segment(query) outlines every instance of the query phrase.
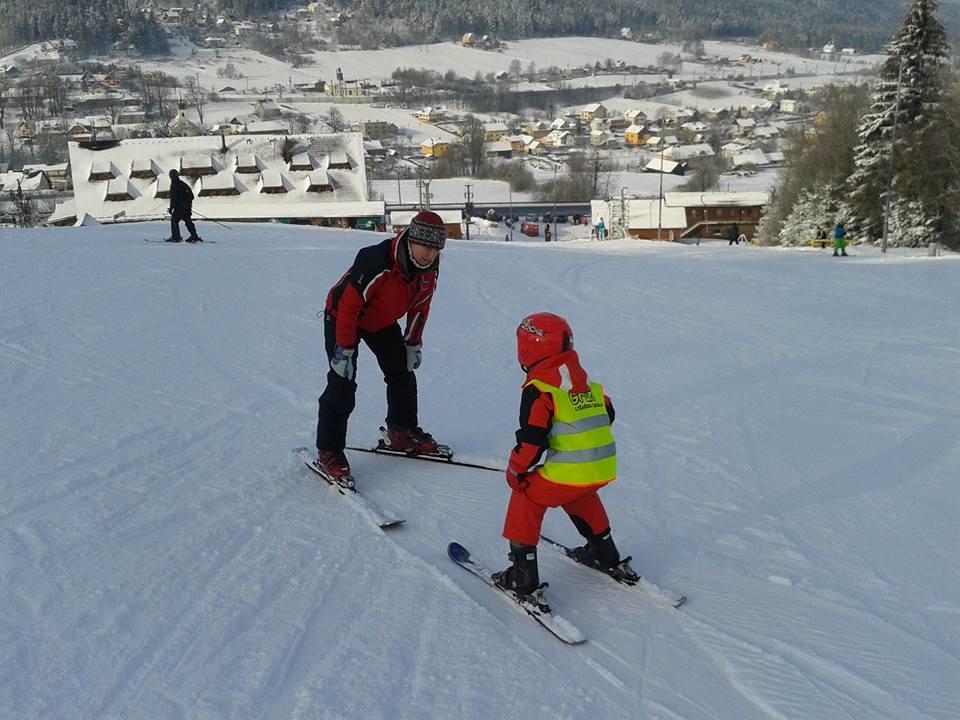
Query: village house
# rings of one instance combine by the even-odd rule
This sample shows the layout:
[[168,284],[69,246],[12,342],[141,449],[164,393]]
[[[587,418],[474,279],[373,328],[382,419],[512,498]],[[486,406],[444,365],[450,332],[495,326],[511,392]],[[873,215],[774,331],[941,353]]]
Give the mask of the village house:
[[533,136],[524,134],[511,135],[507,140],[510,142],[513,151],[517,153],[524,152],[527,146],[536,139]]
[[358,129],[366,140],[380,140],[391,137],[397,134],[398,130],[397,126],[386,121],[378,120],[361,121],[358,125]]
[[624,134],[624,142],[630,146],[638,146],[646,143],[650,136],[647,132],[644,126],[638,124],[634,124],[625,129]]
[[38,173],[43,173],[47,177],[50,188],[56,190],[68,190],[70,186],[71,181],[68,162],[53,164],[24,164],[23,169],[24,173],[30,175]]
[[281,109],[273,100],[266,98],[262,99],[258,99],[254,106],[254,113],[263,120],[270,120],[279,119],[282,115]]
[[444,114],[439,108],[427,107],[416,112],[415,117],[423,122],[434,123],[443,118]]
[[658,156],[647,163],[642,170],[646,173],[657,173],[679,175],[681,176],[685,174],[686,167],[686,163],[672,161]]
[[542,138],[541,142],[546,145],[557,148],[574,146],[576,141],[572,133],[566,130],[554,130]]
[[421,155],[428,158],[438,158],[447,155],[450,151],[452,146],[450,141],[439,138],[430,138],[421,143],[420,147]]
[[589,122],[597,118],[606,118],[608,115],[608,109],[601,103],[593,103],[586,105],[580,112],[578,117],[585,122]]
[[508,139],[503,138],[495,141],[485,143],[484,148],[486,157],[493,158],[510,158],[513,154],[513,146]]
[[492,142],[500,140],[509,134],[509,128],[504,122],[491,122],[483,124],[484,138],[484,142]]
[[544,121],[539,120],[528,123],[525,129],[527,133],[535,139],[538,139],[543,137],[549,133],[551,129],[549,124]]
[[675,161],[684,161],[700,157],[713,157],[715,153],[709,144],[701,143],[700,144],[680,145],[665,148],[663,152],[663,157]]

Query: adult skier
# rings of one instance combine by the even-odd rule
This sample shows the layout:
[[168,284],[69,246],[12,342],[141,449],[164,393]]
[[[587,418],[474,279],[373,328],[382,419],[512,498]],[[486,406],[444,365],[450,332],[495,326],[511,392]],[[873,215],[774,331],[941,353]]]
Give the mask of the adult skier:
[[171,236],[167,242],[182,242],[179,226],[180,221],[183,221],[189,233],[187,241],[193,243],[202,241],[197,234],[195,226],[192,220],[192,204],[194,197],[191,187],[179,178],[179,172],[172,168],[169,172],[170,184],[170,200],[168,212],[171,216]]
[[524,318],[516,329],[518,360],[526,374],[520,402],[520,425],[505,476],[511,493],[502,535],[510,542],[510,567],[492,576],[495,583],[520,595],[529,595],[540,587],[536,549],[546,508],[562,506],[587,543],[575,550],[577,561],[620,574],[623,578],[638,579],[628,563],[621,561],[598,490],[617,478],[616,447],[610,427],[615,415],[612,403],[600,384],[589,379],[573,346],[573,333],[567,321],[553,313],[539,312]]
[[[420,211],[410,225],[394,237],[360,250],[353,264],[328,293],[324,315],[325,347],[329,362],[326,387],[319,400],[317,434],[318,468],[334,481],[349,486],[353,484],[350,467],[344,452],[348,420],[355,406],[357,359],[360,341],[364,342],[376,358],[387,386],[386,444],[391,449],[418,454],[437,453],[438,445],[431,435],[420,428],[418,422],[416,371],[421,363],[422,336],[437,283],[441,251],[445,246],[446,232],[441,218],[432,211]],[[401,332],[398,320],[406,315],[405,331]]]

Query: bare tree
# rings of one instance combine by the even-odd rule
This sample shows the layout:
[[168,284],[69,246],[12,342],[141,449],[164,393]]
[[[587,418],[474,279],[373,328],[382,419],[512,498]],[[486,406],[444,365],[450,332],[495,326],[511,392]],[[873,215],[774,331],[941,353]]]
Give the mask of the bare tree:
[[187,81],[188,96],[197,111],[200,123],[203,124],[204,120],[203,114],[206,98],[202,89],[199,84],[198,78],[195,82],[194,78],[188,78]]
[[341,112],[337,107],[332,107],[327,115],[327,123],[334,132],[341,132],[345,129],[346,125],[344,118]]
[[5,121],[5,110],[10,98],[10,86],[4,81],[0,79],[0,132],[5,128],[4,119]]
[[479,173],[485,160],[485,134],[483,123],[474,116],[468,115],[464,122],[462,140],[464,163],[469,173],[475,175]]

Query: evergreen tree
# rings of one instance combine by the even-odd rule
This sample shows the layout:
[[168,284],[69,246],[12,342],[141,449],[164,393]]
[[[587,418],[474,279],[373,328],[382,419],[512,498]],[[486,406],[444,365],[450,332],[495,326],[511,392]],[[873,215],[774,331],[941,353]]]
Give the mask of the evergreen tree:
[[[930,177],[930,172],[936,172],[917,149],[934,137],[937,126],[942,123],[941,100],[943,89],[941,69],[948,51],[944,28],[935,16],[936,0],[912,0],[897,37],[887,47],[888,56],[873,87],[871,108],[860,120],[857,133],[858,141],[854,151],[854,171],[847,180],[848,194],[844,213],[848,232],[866,239],[878,238],[882,233],[884,205],[890,178],[891,152],[898,170],[894,183],[895,202],[908,204],[898,213],[900,217],[915,217],[919,207],[928,213],[920,224],[929,228],[937,228],[938,203],[918,202],[936,186],[942,185],[944,178]],[[894,148],[894,129],[896,124],[896,136]]]

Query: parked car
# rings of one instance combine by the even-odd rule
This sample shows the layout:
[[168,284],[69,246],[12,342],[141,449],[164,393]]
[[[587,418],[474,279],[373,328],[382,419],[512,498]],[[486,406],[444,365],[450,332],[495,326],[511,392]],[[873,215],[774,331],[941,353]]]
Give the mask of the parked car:
[[566,223],[570,220],[568,220],[568,216],[560,214],[559,213],[556,217],[556,221],[558,224],[561,223]]
[[532,237],[538,237],[540,233],[539,232],[539,224],[535,222],[523,222],[521,225],[521,231],[524,235]]
[[553,217],[552,213],[547,213],[543,215],[542,220],[543,222],[548,224],[553,222]]
[[579,213],[577,213],[572,215],[572,223],[575,224],[581,224],[582,220],[582,215]]

